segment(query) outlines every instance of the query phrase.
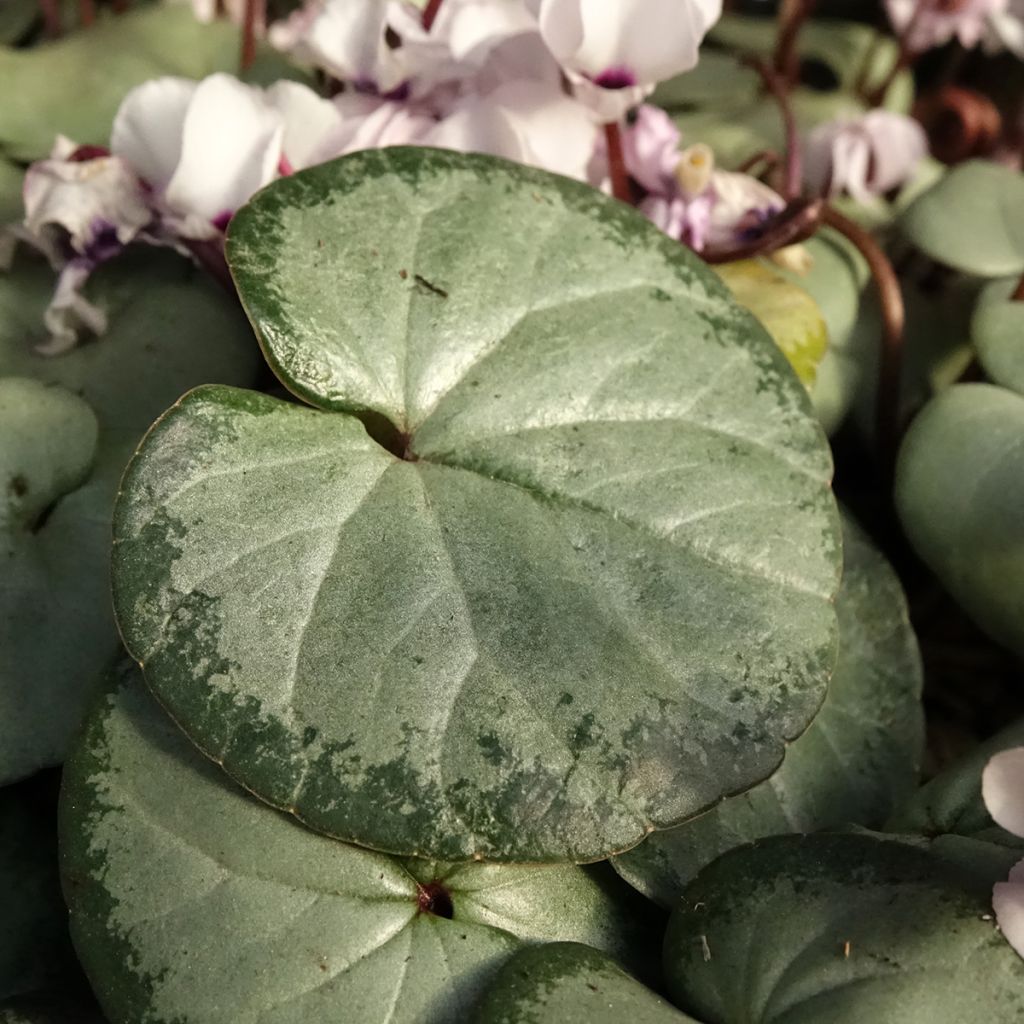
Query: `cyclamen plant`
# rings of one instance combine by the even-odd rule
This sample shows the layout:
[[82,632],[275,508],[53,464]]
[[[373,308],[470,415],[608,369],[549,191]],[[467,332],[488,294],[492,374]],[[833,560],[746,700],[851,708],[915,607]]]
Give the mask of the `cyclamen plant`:
[[[865,23],[841,21],[827,0],[781,0],[771,18],[714,0],[347,0],[24,4],[0,15],[0,77],[13,81],[0,118],[0,526],[0,1020],[180,1024],[740,1023],[1016,1021],[1024,1011],[1022,876],[1024,709],[1018,690],[1024,652],[1024,175],[1021,171],[1024,12],[1015,0],[883,2]],[[46,99],[70,68],[81,96]]]

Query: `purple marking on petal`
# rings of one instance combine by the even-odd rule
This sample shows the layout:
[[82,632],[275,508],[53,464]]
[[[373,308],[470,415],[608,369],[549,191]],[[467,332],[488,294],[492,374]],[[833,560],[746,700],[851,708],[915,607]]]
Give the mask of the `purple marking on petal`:
[[225,232],[233,216],[233,211],[224,211],[214,217],[211,221],[212,225],[220,231]]
[[80,145],[67,158],[69,162],[80,163],[109,157],[111,154],[110,150],[105,147],[93,145]]
[[638,85],[636,76],[632,70],[624,66],[618,66],[606,69],[592,79],[595,84],[603,88],[611,90],[618,90],[632,87]]
[[116,227],[111,223],[97,218],[90,225],[92,240],[86,247],[82,256],[94,265],[101,263],[119,254],[123,248],[122,244],[118,236]]
[[780,207],[773,205],[748,210],[735,225],[735,232],[737,240],[743,242],[751,242],[760,237],[769,221],[778,214]]

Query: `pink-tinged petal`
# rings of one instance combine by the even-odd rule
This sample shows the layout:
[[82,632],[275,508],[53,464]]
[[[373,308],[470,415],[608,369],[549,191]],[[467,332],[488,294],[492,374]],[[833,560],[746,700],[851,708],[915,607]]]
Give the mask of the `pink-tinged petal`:
[[982,42],[986,53],[997,53],[1005,50],[1024,60],[1024,0],[1011,0],[1005,11],[990,15]]
[[997,824],[1015,835],[1024,837],[1024,747],[1016,747],[996,754],[988,762],[982,773],[982,796],[988,812]]
[[45,355],[58,355],[74,347],[82,331],[100,336],[107,330],[107,317],[104,311],[87,300],[81,291],[88,279],[92,268],[88,262],[75,260],[68,264],[60,273],[54,294],[44,314],[44,323],[50,334],[48,341],[38,345],[36,350]]
[[618,0],[613,5],[606,0],[542,0],[539,15],[541,32],[554,54],[568,69],[615,88],[659,82],[693,68],[697,64],[699,46],[708,30],[721,15],[721,0]]
[[336,103],[321,97],[304,85],[290,81],[280,81],[266,90],[266,97],[270,104],[281,113],[284,120],[283,160],[287,162],[289,173],[321,162],[338,153],[344,131],[344,116]]
[[320,68],[336,78],[387,93],[399,86],[403,76],[399,50],[392,49],[386,38],[387,4],[381,0],[307,0],[306,4],[286,19],[271,26],[267,37],[274,47],[288,53],[298,61]]
[[676,188],[675,172],[679,162],[681,135],[673,120],[660,108],[645,104],[637,109],[635,119],[622,133],[623,154],[627,170],[634,179],[649,192],[661,194],[671,194]]
[[180,161],[183,129],[188,108],[197,90],[197,83],[181,78],[165,77],[152,80],[132,90],[123,100],[114,120],[111,137],[111,152],[128,162],[142,179],[156,189],[163,190],[170,181]]
[[998,926],[1006,939],[1019,955],[1024,956],[1024,862],[1019,862],[1011,871],[1009,881],[995,884],[993,891],[993,906]]
[[23,189],[25,209],[25,226],[32,235],[42,237],[48,229],[59,228],[65,230],[71,249],[86,256],[98,244],[109,246],[111,235],[120,246],[126,244],[153,220],[153,213],[137,177],[124,161],[116,157],[102,157],[87,161],[44,160],[33,164],[26,173]]
[[588,171],[600,133],[599,128],[585,107],[559,90],[553,90],[539,81],[513,81],[495,89],[487,98],[509,121],[519,137],[522,154],[520,158],[524,163],[580,180],[586,180]]
[[663,232],[678,240],[681,236],[685,222],[686,202],[681,196],[670,197],[652,194],[644,199],[640,204],[639,208],[642,213]]
[[917,14],[918,0],[885,0],[887,11],[895,29],[901,33],[909,31],[911,50],[922,51],[943,45],[956,37],[968,50],[977,45],[988,28],[989,20],[1006,12],[1010,0],[964,0],[947,10],[938,5],[929,6]]
[[204,80],[197,89],[186,114],[181,149],[181,158],[164,196],[168,209],[177,217],[181,232],[186,237],[209,237],[208,225],[219,218],[229,217],[259,189],[276,176],[282,152],[284,119],[258,89],[248,86],[225,74],[217,74]]
[[364,150],[391,146],[421,144],[428,133],[432,131],[437,123],[435,119],[406,104],[352,93],[346,93],[335,98],[334,102],[343,115],[343,131],[339,139],[338,155]]
[[873,193],[884,193],[903,184],[912,178],[920,163],[928,153],[928,143],[925,131],[915,119],[893,112],[879,109],[869,112],[863,119],[864,128],[871,141],[873,159],[869,185]]

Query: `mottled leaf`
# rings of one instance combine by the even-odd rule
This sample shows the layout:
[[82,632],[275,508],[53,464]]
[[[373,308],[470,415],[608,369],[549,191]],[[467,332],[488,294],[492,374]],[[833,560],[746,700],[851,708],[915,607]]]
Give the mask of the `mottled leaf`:
[[501,970],[473,1018],[476,1024],[623,1024],[682,1024],[696,1024],[622,970],[616,963],[598,951],[577,943],[559,943],[525,949],[513,956]]
[[827,350],[829,341],[828,328],[814,298],[790,277],[783,274],[770,260],[745,260],[719,266],[715,268],[738,302],[754,314],[776,342],[803,383],[810,388],[816,379],[817,370]]
[[974,621],[993,638],[1020,654],[1024,654],[1024,411],[1024,396],[989,384],[968,384],[955,386],[932,400],[914,421],[901,446],[896,474],[895,495],[900,519],[915,550]]
[[955,168],[912,204],[901,219],[901,229],[906,238],[934,260],[966,273],[982,277],[1019,276],[1024,270],[1024,174],[991,161],[971,160]]
[[957,871],[926,851],[867,834],[776,837],[728,853],[702,872],[686,890],[684,906],[674,914],[666,939],[665,962],[670,990],[676,1002],[709,1024],[877,1024],[964,1024],[967,1020],[1008,1022],[1024,1015],[1024,962],[998,932],[987,896],[962,888]]
[[79,745],[66,766],[61,815],[62,870],[75,946],[106,1014],[114,1024],[314,1024],[321,1021],[350,1021],[362,1024],[460,1024],[508,954],[528,943],[564,940],[586,942],[617,956],[650,957],[631,901],[611,897],[589,869],[566,866],[532,867],[448,864],[397,859],[329,839],[308,830],[245,793],[191,746],[146,691],[137,668],[122,665],[91,715]]
[[155,691],[197,744],[261,797],[331,835],[392,852],[449,859],[594,860],[633,845],[652,827],[672,824],[768,775],[817,709],[834,659],[838,533],[828,454],[805,393],[771,340],[701,263],[631,210],[573,182],[488,158],[396,148],[360,154],[277,182],[236,215],[229,246],[233,272],[271,363],[290,389],[328,412],[216,387],[193,393],[153,430],[125,478],[115,535],[115,602],[125,638]]
[[33,346],[46,337],[41,318],[55,279],[42,263],[20,259],[12,273],[0,277],[0,394],[6,396],[0,411],[0,546],[7,561],[0,593],[0,784],[61,760],[79,720],[93,680],[119,648],[109,600],[110,515],[119,478],[134,446],[157,414],[191,385],[210,380],[248,384],[253,378],[260,358],[243,316],[215,287],[175,256],[133,253],[98,273],[90,296],[106,308],[111,324],[106,336],[53,359],[39,355]]
[[686,885],[699,870],[727,850],[758,838],[779,833],[816,831],[850,822],[880,825],[915,785],[923,744],[923,716],[920,701],[923,673],[900,582],[884,559],[848,517],[844,521],[845,572],[836,603],[840,632],[840,654],[825,704],[804,735],[791,744],[781,767],[772,777],[746,793],[729,799],[691,822],[655,834],[613,862],[617,871],[639,890],[666,907],[676,907]]

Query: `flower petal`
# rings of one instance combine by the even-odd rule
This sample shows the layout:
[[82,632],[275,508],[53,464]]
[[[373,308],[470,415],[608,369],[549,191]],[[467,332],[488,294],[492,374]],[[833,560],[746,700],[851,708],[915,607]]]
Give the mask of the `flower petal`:
[[989,760],[982,773],[982,796],[988,812],[997,824],[1015,835],[1024,837],[1024,747],[1017,747],[997,753]]
[[60,272],[54,294],[44,314],[44,322],[50,333],[49,340],[36,346],[40,353],[46,355],[58,355],[74,347],[82,330],[99,335],[105,333],[107,326],[107,317],[105,312],[87,300],[81,292],[94,266],[87,260],[73,260]]
[[345,130],[343,113],[337,104],[319,96],[308,87],[296,82],[284,80],[276,83],[266,91],[266,97],[270,104],[281,113],[284,121],[283,155],[292,169],[297,170],[314,165],[338,154]]
[[995,884],[993,891],[993,905],[997,923],[1005,938],[1020,956],[1024,956],[1024,862],[1020,862],[1012,869],[1009,881]]
[[185,119],[180,161],[166,190],[165,199],[169,208],[179,219],[179,230],[187,237],[210,237],[209,225],[229,217],[259,189],[275,177],[281,157],[285,118],[265,98],[259,89],[245,85],[227,74],[218,74],[205,79],[196,90]]
[[187,111],[197,89],[197,83],[182,78],[164,77],[149,81],[129,92],[122,102],[114,119],[111,137],[111,152],[128,162],[142,179],[155,189],[162,190],[169,183],[180,160],[183,130]]

